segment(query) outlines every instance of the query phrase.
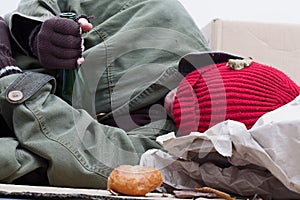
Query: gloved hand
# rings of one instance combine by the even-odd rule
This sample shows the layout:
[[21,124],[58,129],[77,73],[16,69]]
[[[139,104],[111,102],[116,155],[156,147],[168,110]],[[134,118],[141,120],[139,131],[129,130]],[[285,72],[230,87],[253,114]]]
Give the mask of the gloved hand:
[[37,57],[40,62],[45,68],[58,69],[73,69],[83,62],[82,57],[83,45],[82,34],[82,30],[87,31],[91,30],[92,27],[88,20],[83,18],[78,19],[77,22],[69,19],[57,17],[52,17],[54,18],[49,19],[44,22],[32,33],[30,41],[32,53]]
[[2,17],[0,17],[0,78],[7,75],[15,73],[20,73],[21,71],[22,70],[17,67],[16,66],[16,62],[14,58],[12,58],[11,51],[11,47],[9,37],[9,31],[8,27],[6,23]]
[[9,32],[8,27],[6,23],[2,17],[0,17],[0,68],[3,68],[7,66],[15,66],[16,64],[15,60],[11,57],[11,47],[9,39]]

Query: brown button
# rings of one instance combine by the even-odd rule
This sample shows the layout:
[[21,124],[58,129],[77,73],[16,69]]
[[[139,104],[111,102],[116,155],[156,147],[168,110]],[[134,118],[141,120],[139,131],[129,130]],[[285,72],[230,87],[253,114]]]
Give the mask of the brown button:
[[17,102],[23,99],[24,96],[22,92],[18,90],[13,90],[12,92],[11,90],[8,94],[8,99],[14,102]]

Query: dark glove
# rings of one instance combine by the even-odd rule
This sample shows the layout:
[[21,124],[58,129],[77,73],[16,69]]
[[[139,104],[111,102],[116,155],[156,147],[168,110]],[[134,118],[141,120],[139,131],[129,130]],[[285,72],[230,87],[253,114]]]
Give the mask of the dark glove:
[[72,69],[78,67],[77,61],[82,55],[82,40],[80,27],[79,23],[69,19],[54,17],[44,22],[32,32],[30,40],[31,48],[33,55],[37,57],[40,62],[45,68],[58,69]]
[[3,68],[7,66],[15,66],[16,64],[15,60],[11,57],[11,49],[9,37],[9,32],[8,27],[6,23],[3,18],[0,17],[0,68]]
[[10,49],[6,46],[2,44],[0,44],[0,69],[1,69],[7,66],[16,66],[16,62],[14,58],[12,58]]
[[12,58],[10,41],[9,36],[9,31],[8,27],[6,23],[2,17],[0,17],[0,78],[7,75],[15,73],[19,73],[22,71],[17,67],[16,66],[16,62],[14,58]]

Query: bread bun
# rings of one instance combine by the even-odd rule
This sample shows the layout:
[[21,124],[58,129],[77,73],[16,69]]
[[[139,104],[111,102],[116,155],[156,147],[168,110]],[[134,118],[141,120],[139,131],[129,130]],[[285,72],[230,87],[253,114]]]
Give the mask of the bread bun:
[[108,179],[108,183],[107,188],[115,192],[127,195],[136,196],[143,196],[159,187],[163,182],[163,178],[161,173],[159,170],[152,167],[141,166],[137,165],[133,166],[129,165],[121,165],[113,170],[110,175]]

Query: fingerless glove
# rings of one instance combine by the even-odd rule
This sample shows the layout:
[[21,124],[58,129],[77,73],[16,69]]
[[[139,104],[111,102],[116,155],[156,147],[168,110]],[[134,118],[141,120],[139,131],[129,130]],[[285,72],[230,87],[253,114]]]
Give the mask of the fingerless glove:
[[12,58],[10,41],[9,38],[9,31],[8,27],[6,23],[2,17],[0,17],[0,78],[7,75],[15,73],[19,73],[22,71],[17,67],[16,66],[16,62],[14,58]]
[[56,69],[72,69],[77,67],[77,59],[82,56],[82,48],[81,50],[82,41],[80,27],[78,23],[72,20],[58,17],[54,17],[47,20],[40,25],[35,28],[31,33],[29,41],[31,49],[33,55],[37,57],[40,62],[45,68]]

